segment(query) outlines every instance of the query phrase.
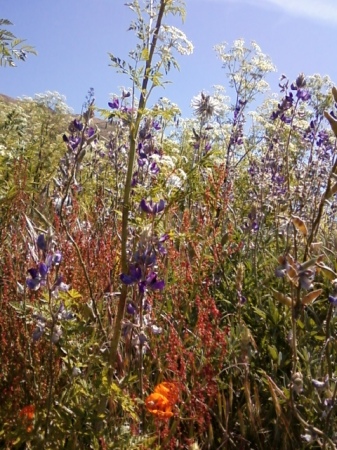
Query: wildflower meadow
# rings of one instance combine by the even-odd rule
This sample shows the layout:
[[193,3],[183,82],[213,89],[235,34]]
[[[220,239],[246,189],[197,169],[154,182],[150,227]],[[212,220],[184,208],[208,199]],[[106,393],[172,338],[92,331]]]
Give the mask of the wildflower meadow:
[[[177,55],[188,58],[194,47],[181,30],[169,24],[172,16],[184,18],[185,7],[181,0],[132,0],[125,6],[135,13],[129,31],[135,34],[135,47],[124,55],[107,55],[112,70],[118,71],[126,87],[107,98],[105,110],[95,106],[95,91],[90,87],[81,112],[73,115],[61,94],[50,92],[16,100],[0,95],[0,449],[87,449],[288,450],[337,448],[337,348],[335,335],[337,324],[337,151],[337,90],[329,77],[312,74],[282,74],[278,86],[269,86],[267,78],[276,68],[256,42],[237,41],[216,45],[214,55],[222,66],[225,87],[216,85],[212,92],[199,91],[191,101],[192,117],[183,117],[178,105],[156,93],[178,66]],[[0,20],[0,70],[21,70],[9,67],[36,51],[10,33],[10,20]]]

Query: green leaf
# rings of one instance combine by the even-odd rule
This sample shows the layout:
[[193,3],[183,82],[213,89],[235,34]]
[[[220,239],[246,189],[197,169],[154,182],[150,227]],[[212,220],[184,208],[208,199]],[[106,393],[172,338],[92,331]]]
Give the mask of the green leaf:
[[140,59],[144,61],[147,61],[149,58],[149,52],[147,47],[144,47],[141,53]]
[[279,357],[278,356],[278,352],[275,346],[268,345],[268,350],[270,355],[274,361],[278,361]]

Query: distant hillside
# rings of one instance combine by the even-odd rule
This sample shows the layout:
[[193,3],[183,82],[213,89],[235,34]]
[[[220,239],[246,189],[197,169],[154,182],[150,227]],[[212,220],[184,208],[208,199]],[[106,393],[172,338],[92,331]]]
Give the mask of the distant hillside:
[[8,96],[3,94],[0,94],[0,100],[5,102],[8,103],[14,103],[19,101],[19,100]]
[[[94,124],[100,129],[100,135],[107,139],[108,136],[111,128],[108,124],[107,121],[101,119],[97,117],[96,117],[92,120],[94,120]],[[18,103],[22,100],[19,98],[14,98],[0,93],[0,102],[3,102],[8,104],[13,103]],[[69,119],[70,120],[73,118],[79,118],[77,117],[81,114],[72,114]],[[65,131],[67,130],[62,130]]]

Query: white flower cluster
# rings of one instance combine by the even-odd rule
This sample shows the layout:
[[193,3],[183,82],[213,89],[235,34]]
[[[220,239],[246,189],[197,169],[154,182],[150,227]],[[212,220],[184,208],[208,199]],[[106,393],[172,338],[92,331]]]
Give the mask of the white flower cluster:
[[239,95],[245,98],[253,97],[255,93],[265,92],[269,87],[268,83],[264,80],[265,75],[276,70],[274,65],[268,56],[263,53],[257,43],[253,41],[250,48],[246,47],[243,39],[239,39],[233,42],[232,48],[228,50],[226,41],[214,47],[219,59],[224,63],[223,67],[229,70],[229,81],[231,86],[240,91]]
[[46,107],[57,113],[62,114],[70,114],[74,111],[66,103],[66,97],[56,91],[46,91],[45,93],[41,93],[35,94],[34,98],[28,97],[21,98],[26,101],[33,101]]
[[189,41],[184,33],[176,27],[167,25],[163,25],[161,33],[159,35],[159,39],[165,43],[169,49],[173,47],[182,55],[188,55],[192,54],[194,49],[193,44]]
[[170,190],[174,188],[181,188],[185,179],[187,175],[181,168],[176,168],[179,162],[177,157],[168,155],[164,155],[160,156],[155,154],[151,156],[151,160],[156,162],[160,168],[161,174],[165,179],[165,186]]

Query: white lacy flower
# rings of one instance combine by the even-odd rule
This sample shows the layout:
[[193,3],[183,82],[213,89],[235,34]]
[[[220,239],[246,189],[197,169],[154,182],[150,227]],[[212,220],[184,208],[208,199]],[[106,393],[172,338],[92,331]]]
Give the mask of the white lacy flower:
[[172,47],[176,49],[180,54],[185,55],[189,55],[193,53],[193,44],[189,41],[184,33],[176,27],[167,25],[162,25],[162,31],[159,36],[159,39],[166,43],[170,49]]
[[161,156],[157,154],[154,154],[149,158],[153,161],[157,163],[161,166],[165,166],[172,169],[175,168],[176,162],[176,158],[172,156],[167,155],[163,155]]
[[187,176],[185,172],[181,169],[177,169],[175,173],[170,175],[167,179],[166,182],[166,186],[170,191],[170,188],[177,188],[177,189],[181,188]]
[[41,104],[54,111],[61,114],[70,114],[74,111],[66,103],[66,97],[56,91],[47,91],[44,93],[35,94],[33,101],[39,104]]

